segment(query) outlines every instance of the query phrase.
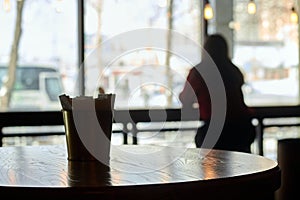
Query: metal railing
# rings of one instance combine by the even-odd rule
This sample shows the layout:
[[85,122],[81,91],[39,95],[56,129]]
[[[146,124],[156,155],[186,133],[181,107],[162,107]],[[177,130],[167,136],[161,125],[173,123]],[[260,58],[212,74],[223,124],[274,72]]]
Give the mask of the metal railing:
[[[198,126],[196,122],[195,125],[180,127],[174,127],[142,128],[136,125],[140,123],[159,122],[168,122],[195,121],[199,120],[188,116],[182,117],[181,113],[181,109],[145,109],[141,110],[114,110],[114,123],[123,124],[118,128],[114,129],[113,133],[123,133],[123,143],[128,144],[129,132],[132,137],[132,144],[138,144],[137,134],[141,132],[161,131],[159,132],[172,131],[176,131],[180,130],[184,131],[191,130],[197,130]],[[2,139],[5,137],[39,136],[63,135],[66,134],[62,131],[52,132],[54,131],[44,132],[8,133],[3,133],[3,129],[7,127],[36,126],[52,126],[63,125],[62,113],[58,111],[32,112],[28,111],[21,112],[4,112],[0,113],[0,146],[2,146]],[[290,123],[269,123],[267,124],[263,121],[268,118],[289,118],[300,117],[300,106],[278,106],[274,107],[250,107],[254,110],[253,119],[257,119],[256,129],[257,133],[258,154],[264,155],[263,149],[264,129],[268,127],[299,126],[300,126],[300,123],[288,122]],[[189,116],[195,116],[194,114]]]

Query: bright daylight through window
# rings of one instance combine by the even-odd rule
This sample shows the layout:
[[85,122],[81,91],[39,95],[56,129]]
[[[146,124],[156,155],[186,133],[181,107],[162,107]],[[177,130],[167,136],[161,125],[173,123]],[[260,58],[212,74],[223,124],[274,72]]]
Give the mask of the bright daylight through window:
[[[203,42],[206,30],[208,34],[218,32],[224,34],[228,41],[233,62],[240,68],[244,75],[246,83],[243,89],[246,102],[249,106],[258,106],[299,105],[299,39],[298,18],[297,14],[299,9],[298,1],[292,0],[257,0],[253,1],[245,0],[210,0],[212,17],[203,22],[202,4],[203,0],[84,0],[83,7],[78,9],[78,0],[1,0],[0,17],[1,32],[0,39],[0,112],[13,111],[42,111],[53,110],[58,111],[62,108],[59,102],[58,95],[64,93],[76,96],[79,92],[78,68],[83,63],[78,63],[79,58],[78,49],[80,30],[78,18],[81,8],[84,15],[84,32],[81,39],[84,39],[84,79],[83,86],[85,95],[96,95],[100,86],[107,93],[116,93],[115,109],[127,109],[180,108],[178,97],[192,64],[179,55],[168,51],[169,47],[176,46],[188,55],[196,54],[187,44],[191,41],[200,46]],[[131,41],[121,41],[114,38],[140,29],[150,28],[165,30],[165,35],[159,37],[163,44],[163,48],[138,48],[128,51]],[[167,30],[172,30],[187,39],[182,41],[174,41],[174,36]],[[248,11],[248,2],[256,3],[254,7]],[[140,36],[145,41],[150,41],[154,38]],[[196,53],[201,55],[201,48]]]
[[[113,1],[85,1],[85,50],[86,54],[85,71],[86,84],[85,93],[92,96],[97,89],[95,87],[103,87],[108,92],[116,93],[116,108],[150,108],[181,107],[178,98],[179,93],[182,89],[188,70],[192,67],[191,64],[183,60],[179,55],[175,55],[168,51],[168,41],[171,41],[171,46],[178,46],[178,41],[172,40],[170,35],[166,34],[162,34],[157,38],[147,38],[145,34],[136,36],[148,41],[155,40],[156,41],[161,40],[163,44],[161,49],[143,46],[136,49],[129,49],[134,40],[130,41],[122,41],[115,39],[116,37],[130,35],[130,31],[138,31],[143,28],[153,28],[165,30],[171,29],[186,37],[186,41],[180,43],[187,53],[191,49],[188,45],[189,40],[200,46],[201,40],[201,19],[200,14],[201,6],[199,1],[189,0],[185,1],[175,0],[170,1],[166,0],[153,1],[149,0]],[[116,59],[110,60],[111,55],[115,55]],[[104,47],[101,42],[105,43]]]
[[[125,43],[114,43],[113,37],[138,29],[149,28],[172,29],[198,44],[202,44],[203,38],[200,1],[190,0],[186,1],[178,0],[141,1],[137,0],[128,1],[88,0],[84,2],[84,46],[86,62],[85,67],[85,79],[84,86],[86,95],[95,95],[98,86],[104,88],[106,92],[112,92],[117,93],[116,108],[143,108],[168,107],[177,108],[181,106],[178,99],[178,94],[182,89],[185,77],[192,66],[180,57],[165,50],[150,48],[139,49],[121,54],[128,48]],[[2,31],[0,39],[1,46],[0,53],[0,84],[1,110],[56,110],[60,108],[59,101],[52,97],[64,92],[72,95],[78,93],[78,88],[74,85],[78,82],[77,27],[77,2],[73,0],[69,1],[62,0],[44,1],[29,0],[23,1],[4,0],[0,14],[0,24],[5,27]],[[297,6],[293,0],[267,1],[256,1],[256,10],[254,14],[249,14],[247,10],[248,1],[242,0],[234,0],[233,5],[233,12],[232,21],[228,24],[233,33],[232,44],[232,55],[234,63],[241,68],[245,76],[246,82],[244,89],[247,105],[289,105],[298,104],[299,100],[298,62],[299,58],[298,46],[298,24],[292,20],[291,13]],[[214,32],[216,24],[221,23],[214,19],[221,15],[214,10],[215,16],[209,22],[209,31]],[[108,58],[110,54],[119,55],[116,59],[109,62]],[[98,48],[106,41],[110,42],[106,49]],[[168,39],[167,35],[164,39],[167,50]],[[42,85],[47,85],[47,90],[43,89]],[[50,84],[49,77],[57,76],[52,79]],[[183,45],[187,52],[189,47]],[[159,79],[159,84],[154,82]],[[109,67],[103,64],[109,63]],[[14,65],[17,69],[14,73]],[[214,1],[210,2],[215,5]]]
[[77,69],[77,51],[77,4],[75,0],[61,1],[46,1],[26,0],[22,1],[10,0],[1,1],[0,18],[0,23],[2,28],[0,40],[0,108],[4,111],[19,111],[26,110],[33,111],[60,110],[60,105],[58,100],[58,96],[65,91],[67,92],[74,89],[74,75]]
[[293,11],[297,1],[291,0],[282,0],[254,1],[256,4],[256,12],[253,14],[248,14],[246,5],[249,1],[234,0],[234,21],[232,22],[234,33],[234,52],[233,61],[243,70],[245,78],[247,82],[245,86],[245,93],[247,104],[256,106],[281,105],[294,105],[299,104],[299,38],[298,22],[293,19]]

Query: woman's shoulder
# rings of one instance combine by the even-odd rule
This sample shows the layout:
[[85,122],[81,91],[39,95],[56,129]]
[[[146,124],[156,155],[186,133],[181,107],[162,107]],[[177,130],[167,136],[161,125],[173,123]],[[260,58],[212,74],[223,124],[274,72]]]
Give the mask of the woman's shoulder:
[[198,74],[199,74],[199,64],[198,64],[194,66],[189,70],[189,76],[194,76]]
[[229,65],[231,65],[230,67],[231,71],[230,69],[228,72],[230,71],[231,75],[232,76],[234,77],[241,82],[244,82],[244,76],[239,67],[234,64],[235,63],[230,62]]

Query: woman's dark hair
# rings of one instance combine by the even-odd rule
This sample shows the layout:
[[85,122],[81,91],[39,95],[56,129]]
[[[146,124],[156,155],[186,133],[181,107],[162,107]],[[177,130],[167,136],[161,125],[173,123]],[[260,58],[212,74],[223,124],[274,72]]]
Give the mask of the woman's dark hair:
[[228,57],[228,48],[227,43],[225,39],[222,35],[218,34],[212,34],[207,37],[204,45],[204,49],[211,57],[214,61],[227,59]]

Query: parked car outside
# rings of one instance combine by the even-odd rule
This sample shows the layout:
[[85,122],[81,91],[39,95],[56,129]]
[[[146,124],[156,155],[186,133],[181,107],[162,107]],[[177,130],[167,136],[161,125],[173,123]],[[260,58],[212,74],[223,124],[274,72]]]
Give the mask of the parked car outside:
[[[45,110],[56,110],[60,109],[59,95],[63,93],[63,86],[62,82],[61,77],[57,69],[51,66],[45,65],[19,65],[17,66],[15,83],[13,88],[10,102],[7,111],[19,111],[30,110],[34,111]],[[0,98],[2,98],[5,93],[4,83],[7,79],[7,66],[0,65]]]

